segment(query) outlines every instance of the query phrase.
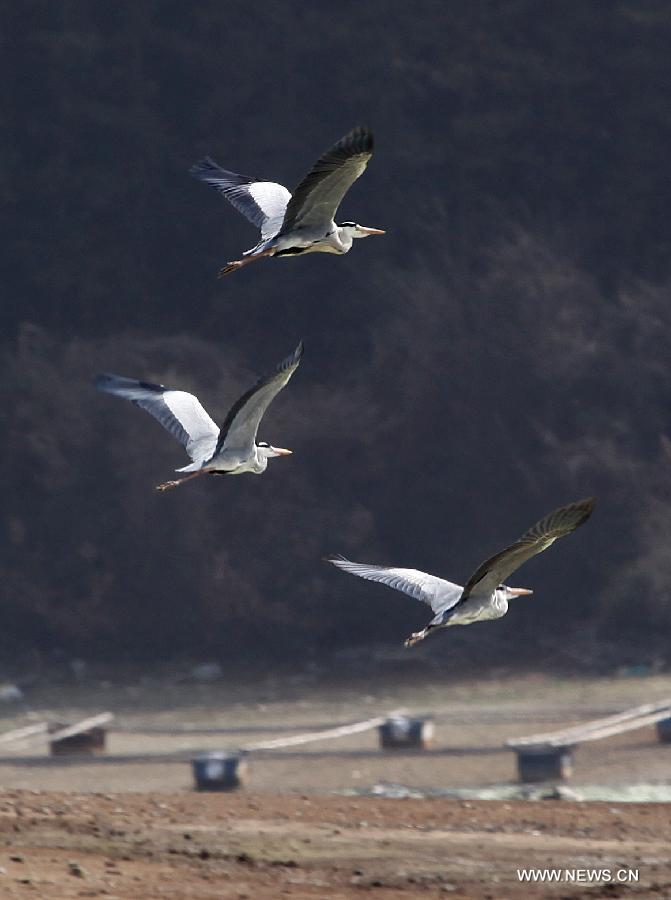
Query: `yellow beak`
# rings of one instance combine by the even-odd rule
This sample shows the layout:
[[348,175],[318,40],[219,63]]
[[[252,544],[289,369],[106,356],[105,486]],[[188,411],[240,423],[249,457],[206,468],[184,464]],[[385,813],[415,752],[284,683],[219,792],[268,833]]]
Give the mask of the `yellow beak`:
[[378,229],[359,226],[359,230],[365,234],[370,235],[382,235],[386,233],[385,230]]
[[274,447],[275,452],[280,456],[285,456],[292,455],[293,451],[289,449],[281,448]]
[[533,590],[529,589],[521,588],[509,588],[509,593],[514,596],[524,596],[533,594]]

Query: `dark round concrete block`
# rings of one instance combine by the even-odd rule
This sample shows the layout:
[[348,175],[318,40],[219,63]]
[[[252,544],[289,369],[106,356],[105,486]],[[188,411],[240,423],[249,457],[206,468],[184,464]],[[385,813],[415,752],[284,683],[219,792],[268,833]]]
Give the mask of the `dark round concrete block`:
[[379,726],[380,745],[382,749],[425,749],[431,744],[434,734],[434,723],[431,719],[413,718],[399,715],[391,717]]
[[[50,755],[55,756],[78,755],[99,755],[105,753],[107,732],[104,727],[96,726],[82,732],[49,742]],[[60,722],[49,727],[49,732],[56,732],[66,727]]]
[[228,791],[235,790],[247,783],[249,779],[249,769],[247,760],[240,754],[228,752],[211,752],[198,755],[192,761],[192,765],[196,789],[202,791]]
[[671,717],[661,720],[656,723],[657,733],[659,741],[663,743],[671,743]]
[[517,749],[517,761],[519,780],[525,783],[564,780],[570,777],[573,772],[573,759],[571,747],[547,747],[533,748]]

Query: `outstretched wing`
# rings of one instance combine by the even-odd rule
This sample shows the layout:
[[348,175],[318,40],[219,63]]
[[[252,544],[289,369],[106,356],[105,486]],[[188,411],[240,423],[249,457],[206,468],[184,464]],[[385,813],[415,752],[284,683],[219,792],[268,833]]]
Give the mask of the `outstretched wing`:
[[282,224],[287,206],[291,198],[290,192],[282,185],[241,175],[221,168],[209,156],[191,166],[189,171],[192,176],[212,185],[239,211],[261,230],[261,235],[264,240],[274,236],[279,230]]
[[300,228],[327,228],[331,223],[344,196],[354,182],[364,171],[373,151],[373,135],[366,127],[357,127],[341,139],[322,155],[295,190],[288,204],[280,232],[284,234]]
[[261,379],[249,390],[239,398],[229,412],[221,429],[216,449],[217,454],[223,450],[243,451],[249,454],[254,446],[260,421],[273,399],[288,382],[299,364],[303,353],[303,344],[301,340],[293,353],[280,362],[274,373]]
[[173,390],[161,385],[153,384],[106,373],[98,376],[94,386],[100,391],[124,398],[150,413],[156,419],[178,440],[184,445],[193,462],[200,463],[210,459],[214,452],[219,434],[219,429],[194,395],[186,392]]
[[586,521],[592,513],[597,499],[593,497],[578,501],[557,509],[532,526],[518,541],[482,563],[467,582],[460,602],[465,601],[469,595],[477,589],[478,594],[491,593],[530,558],[545,550],[556,540],[572,532]]
[[440,578],[418,570],[357,563],[338,556],[325,559],[342,570],[368,580],[379,582],[404,593],[429,605],[436,615],[448,609],[458,601],[463,591],[462,587]]

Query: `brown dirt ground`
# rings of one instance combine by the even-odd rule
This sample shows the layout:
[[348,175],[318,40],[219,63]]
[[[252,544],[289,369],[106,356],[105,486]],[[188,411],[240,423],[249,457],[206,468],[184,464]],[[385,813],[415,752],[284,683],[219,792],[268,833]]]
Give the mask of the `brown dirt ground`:
[[[0,898],[69,898],[100,897],[106,900],[168,898],[191,900],[276,900],[280,898],[334,900],[372,896],[385,900],[421,898],[636,897],[671,898],[671,818],[668,804],[584,804],[562,801],[506,802],[286,796],[266,794],[98,794],[10,791],[0,794]],[[515,872],[519,866],[640,870],[640,881],[630,886],[613,884],[528,886],[520,883]]]
[[[369,787],[382,779],[417,787],[465,787],[515,781],[515,756],[502,747],[508,737],[566,725],[671,694],[671,675],[626,679],[564,679],[538,676],[452,680],[431,676],[420,679],[377,677],[336,685],[277,677],[254,686],[241,679],[202,685],[173,683],[164,678],[76,683],[45,681],[32,687],[23,705],[0,714],[0,732],[42,720],[74,721],[107,708],[117,713],[105,759],[50,760],[45,747],[5,749],[0,768],[0,898],[139,900],[170,898],[189,900],[280,900],[284,897],[327,900],[372,896],[385,900],[421,898],[518,898],[633,897],[671,900],[671,804],[388,799],[334,796],[328,792]],[[195,794],[188,760],[199,749],[223,749],[327,724],[363,719],[400,706],[436,715],[436,742],[431,753],[380,754],[375,731],[333,742],[308,745],[298,753],[278,751],[252,758],[250,785],[235,795]],[[660,744],[650,728],[579,747],[571,785],[670,781],[671,746]],[[518,882],[517,869],[523,866],[617,870],[639,869],[638,884],[527,884]],[[228,734],[174,734],[186,724],[236,728]],[[138,757],[169,752],[180,759]],[[148,727],[174,729],[172,734],[146,731]]]

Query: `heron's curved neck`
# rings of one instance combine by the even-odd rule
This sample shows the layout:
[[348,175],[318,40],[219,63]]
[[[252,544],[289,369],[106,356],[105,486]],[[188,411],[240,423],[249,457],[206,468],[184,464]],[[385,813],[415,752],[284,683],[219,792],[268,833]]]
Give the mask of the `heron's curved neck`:
[[345,252],[352,248],[351,247],[353,242],[353,236],[350,229],[346,226],[336,226],[338,238]]
[[256,446],[255,449],[254,472],[258,474],[264,473],[268,465],[268,458],[263,449]]
[[505,592],[498,589],[495,589],[493,596],[493,604],[499,611],[500,609],[502,615],[506,613],[508,609],[508,601]]

